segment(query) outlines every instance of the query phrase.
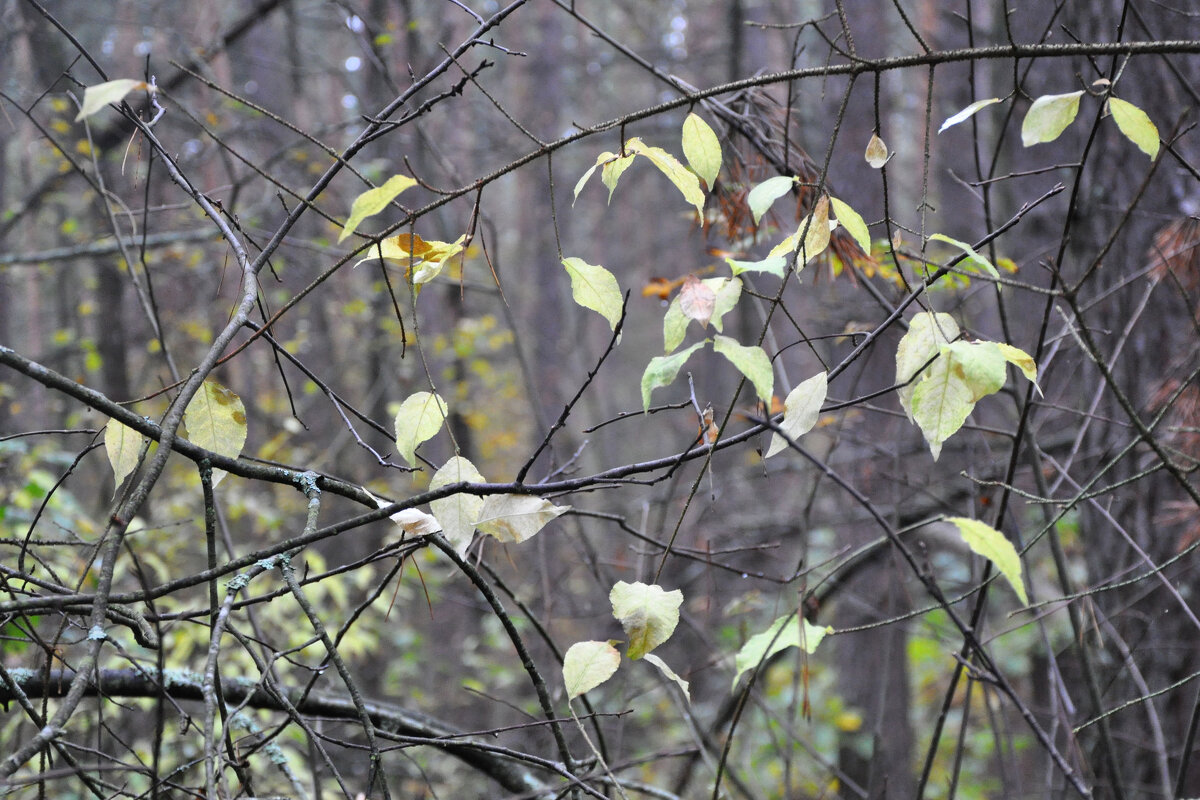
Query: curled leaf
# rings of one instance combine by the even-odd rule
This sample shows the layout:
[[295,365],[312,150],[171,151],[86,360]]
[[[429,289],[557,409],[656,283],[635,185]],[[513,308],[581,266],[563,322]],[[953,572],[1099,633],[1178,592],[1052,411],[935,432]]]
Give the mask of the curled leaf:
[[877,134],[873,134],[869,141],[864,154],[865,159],[872,168],[878,169],[883,167],[886,163],[889,157],[889,153],[886,144]]
[[708,286],[693,275],[688,274],[685,278],[679,294],[679,307],[685,317],[700,323],[702,327],[706,327],[712,317],[716,300],[716,293]]
[[636,137],[627,140],[625,148],[627,152],[645,156],[665,175],[670,179],[680,191],[687,202],[694,206],[702,217],[705,197],[696,174],[685,168],[674,156],[658,147],[649,146]]
[[648,653],[643,656],[643,660],[652,664],[668,679],[672,681],[679,687],[683,694],[686,701],[690,703],[690,694],[689,683],[674,672],[663,660],[653,653]]
[[988,98],[990,99],[981,100],[974,102],[945,120],[938,130],[938,134],[953,126],[958,124],[968,119],[980,110],[992,104],[1001,102],[1001,98]]

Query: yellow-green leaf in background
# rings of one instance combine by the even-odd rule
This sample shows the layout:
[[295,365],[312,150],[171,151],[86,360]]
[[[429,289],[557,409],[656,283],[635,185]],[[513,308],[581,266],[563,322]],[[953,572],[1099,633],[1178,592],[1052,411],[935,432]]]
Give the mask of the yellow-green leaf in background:
[[[189,441],[205,449],[232,459],[237,458],[241,452],[247,436],[247,421],[243,403],[237,395],[214,380],[207,378],[188,404],[183,417]],[[214,488],[226,474],[223,470],[213,470]]]
[[877,134],[873,134],[870,139],[866,148],[864,156],[866,161],[872,168],[879,169],[883,167],[887,162],[889,157],[889,152],[885,143]]
[[656,388],[669,385],[674,381],[679,371],[693,352],[702,346],[703,342],[699,342],[686,349],[672,355],[652,358],[644,371],[641,381],[641,390],[644,412],[648,410],[652,391]]
[[1023,604],[1028,604],[1028,597],[1023,583],[1021,562],[1015,547],[1002,533],[979,521],[960,517],[951,517],[946,520],[958,528],[964,541],[972,551],[988,559],[1008,581]]
[[552,520],[570,510],[571,506],[557,506],[541,498],[529,495],[502,494],[488,496],[483,503],[476,526],[483,533],[506,543],[519,543],[533,536]]
[[1036,98],[1030,107],[1022,124],[1022,141],[1025,148],[1036,144],[1054,141],[1068,127],[1078,114],[1080,98],[1084,93],[1080,91],[1056,95],[1047,95]]
[[[476,525],[484,504],[484,497],[462,493],[457,493],[446,497],[431,501],[430,506],[433,513],[442,525],[445,537],[460,556],[464,555],[472,542]],[[486,480],[468,459],[458,456],[449,459],[434,475],[430,483],[430,490],[459,482],[482,483]]]
[[694,113],[689,113],[683,124],[682,133],[682,150],[689,164],[698,176],[704,180],[711,191],[722,164],[721,147],[717,136],[710,126],[700,117]]
[[962,122],[969,118],[983,108],[996,103],[1001,102],[1001,98],[991,98],[974,102],[945,120],[938,130],[938,134],[949,128]]
[[86,87],[80,109],[74,121],[78,122],[92,115],[106,105],[120,103],[129,92],[139,89],[153,91],[153,87],[143,81],[128,79],[120,79]]
[[1110,96],[1108,100],[1108,108],[1120,131],[1153,160],[1157,157],[1160,145],[1158,129],[1145,112],[1132,103]]
[[607,681],[619,667],[620,655],[612,642],[585,641],[573,644],[564,655],[562,671],[568,701],[593,689]]
[[682,592],[678,590],[666,591],[659,586],[618,581],[609,593],[614,617],[620,622],[628,638],[627,655],[633,660],[639,659],[663,643],[671,636],[679,621],[679,609],[683,600]]
[[899,342],[896,358],[896,384],[900,385],[897,391],[899,401],[908,418],[912,423],[911,397],[916,384],[910,382],[920,369],[935,355],[939,353],[942,345],[947,344],[959,336],[959,328],[951,316],[943,313],[923,312],[918,314],[910,321],[908,330]]
[[871,243],[869,230],[867,225],[860,214],[844,202],[834,197],[830,197],[833,214],[838,223],[844,227],[865,254],[870,255],[871,251]]
[[412,466],[416,463],[415,450],[422,443],[430,439],[440,431],[448,413],[448,406],[440,396],[434,393],[422,391],[415,393],[403,401],[395,417],[396,442],[399,454]]
[[762,217],[776,200],[789,192],[797,179],[786,176],[776,176],[766,180],[752,188],[747,196],[747,203],[751,211],[755,225],[758,225]]
[[773,387],[773,370],[770,359],[762,348],[757,346],[744,346],[728,337],[718,335],[714,337],[714,350],[730,361],[753,385],[759,398],[769,405]]
[[339,243],[356,230],[357,226],[365,219],[378,213],[387,207],[392,200],[405,190],[418,184],[414,179],[403,175],[397,174],[388,179],[383,185],[368,190],[356,197],[352,204],[350,214],[338,239]]
[[119,489],[122,482],[137,466],[140,452],[145,439],[142,435],[114,419],[110,419],[106,426],[104,440],[106,452],[114,473],[115,489]]
[[735,688],[741,675],[747,671],[753,669],[776,653],[791,647],[799,647],[807,653],[812,654],[826,635],[834,633],[834,629],[830,626],[820,627],[802,619],[799,614],[793,613],[778,618],[764,631],[749,638],[735,657],[735,674],[731,688]]
[[588,264],[581,259],[569,256],[562,261],[571,279],[573,299],[581,306],[595,311],[608,320],[611,329],[615,329],[621,318],[623,299],[618,283],[612,273],[602,266]]
[[935,233],[928,238],[932,241],[940,241],[955,246],[967,254],[965,261],[982,269],[993,278],[999,278],[999,273],[994,265],[985,257],[981,255],[969,244],[952,238],[940,233]]
[[663,660],[653,653],[648,653],[643,656],[642,660],[650,663],[656,667],[666,678],[672,681],[679,687],[688,703],[690,703],[690,694],[689,683],[676,674]]
[[[823,371],[797,385],[786,397],[784,415],[780,428],[794,441],[809,431],[815,426],[827,394],[827,373]],[[777,454],[788,446],[786,440],[775,432],[764,458]]]
[[724,259],[730,267],[733,275],[737,276],[744,272],[765,272],[782,278],[787,268],[787,258],[782,256],[775,256],[752,262],[742,261],[728,257]]
[[665,175],[670,179],[680,191],[687,202],[695,207],[698,213],[702,216],[705,197],[697,176],[681,164],[674,156],[660,148],[647,145],[638,138],[634,137],[626,142],[625,148],[627,152],[645,156]]

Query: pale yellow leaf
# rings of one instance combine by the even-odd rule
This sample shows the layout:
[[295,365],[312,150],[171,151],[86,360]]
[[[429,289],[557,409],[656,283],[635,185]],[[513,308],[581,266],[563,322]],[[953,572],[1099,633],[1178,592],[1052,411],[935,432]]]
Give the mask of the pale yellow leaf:
[[[446,497],[431,501],[430,506],[433,513],[441,524],[446,538],[460,556],[464,555],[472,542],[475,528],[484,504],[484,497],[462,493],[457,493]],[[437,489],[447,485],[464,482],[471,483],[484,483],[485,479],[468,459],[456,456],[448,460],[434,475],[430,483],[430,489]]]
[[578,258],[568,256],[562,262],[571,279],[573,299],[579,305],[599,313],[609,322],[610,328],[614,330],[620,321],[623,304],[623,298],[616,278],[603,266],[589,264]]
[[139,456],[145,437],[114,419],[110,419],[106,426],[104,441],[107,455],[114,473],[115,488],[119,488],[124,479],[137,467]]
[[520,543],[533,536],[552,520],[570,510],[571,506],[557,506],[541,498],[529,495],[502,494],[488,496],[484,501],[476,526],[480,532],[507,543]]
[[1022,123],[1022,141],[1025,148],[1036,144],[1054,141],[1068,127],[1078,114],[1080,99],[1084,93],[1080,91],[1056,95],[1047,95],[1035,98]]
[[722,158],[720,143],[714,131],[704,120],[694,113],[690,113],[683,123],[682,134],[682,149],[689,164],[698,176],[703,179],[709,188],[713,187],[721,166]]
[[619,667],[620,655],[611,642],[593,641],[586,641],[573,644],[564,655],[562,671],[568,701],[606,682]]
[[614,617],[620,622],[628,638],[627,655],[633,660],[639,659],[663,643],[672,635],[679,621],[679,609],[683,600],[682,592],[678,590],[667,591],[656,585],[648,585],[640,582],[630,583],[618,581],[609,593]]
[[1153,160],[1157,157],[1160,145],[1158,129],[1145,112],[1135,105],[1124,100],[1110,96],[1108,100],[1108,108],[1120,131]]
[[735,673],[732,684],[735,688],[741,675],[747,671],[755,668],[775,654],[790,647],[798,647],[808,654],[813,654],[825,636],[834,633],[834,629],[828,626],[822,627],[814,625],[807,620],[802,620],[799,614],[793,613],[778,618],[764,631],[749,638],[735,657]]
[[902,384],[898,390],[898,399],[910,422],[912,422],[911,397],[916,385],[909,382],[921,367],[940,351],[941,347],[959,336],[959,328],[951,316],[943,313],[923,312],[916,315],[909,323],[909,329],[899,342],[896,357],[896,384]]
[[[234,460],[241,453],[247,434],[247,423],[244,405],[238,396],[212,379],[207,379],[193,397],[185,410],[184,421],[189,441],[205,449]],[[214,470],[212,481],[214,488],[226,474],[223,470]]]
[[714,350],[730,361],[754,386],[757,396],[768,404],[772,395],[774,375],[770,359],[760,346],[745,346],[728,337],[719,335],[713,338]]
[[1027,605],[1029,601],[1022,577],[1022,567],[1019,556],[1014,546],[1002,533],[979,521],[960,517],[951,517],[946,520],[958,528],[964,541],[972,551],[986,558],[993,563],[1010,584],[1023,604]]
[[938,135],[947,129],[964,121],[972,116],[983,108],[996,103],[1001,102],[1001,98],[991,98],[974,102],[945,120],[938,130]]
[[686,201],[695,207],[702,217],[705,195],[697,176],[681,164],[674,156],[658,147],[648,146],[635,136],[626,142],[626,152],[644,155],[665,175],[671,180],[680,191]]
[[392,200],[405,190],[417,185],[417,181],[409,177],[398,174],[388,179],[383,185],[368,190],[362,193],[353,201],[350,214],[338,239],[339,243],[356,230],[357,226],[365,219],[376,214],[385,209]]
[[[785,399],[784,417],[779,427],[794,441],[815,427],[822,406],[827,394],[827,373],[823,371],[797,385]],[[773,456],[787,447],[787,441],[775,432],[764,458]]]
[[443,399],[437,394],[423,391],[415,393],[403,401],[395,417],[396,442],[399,454],[410,464],[416,465],[415,450],[422,443],[430,439],[440,431],[448,413],[448,407]]
[[674,672],[663,660],[653,653],[648,653],[643,656],[642,660],[650,663],[656,667],[666,678],[672,681],[679,687],[683,694],[686,701],[690,703],[690,694],[689,683]]
[[148,90],[153,91],[153,87],[143,81],[131,79],[120,79],[86,87],[80,109],[74,121],[78,122],[92,115],[107,105],[121,102],[128,93],[137,90]]

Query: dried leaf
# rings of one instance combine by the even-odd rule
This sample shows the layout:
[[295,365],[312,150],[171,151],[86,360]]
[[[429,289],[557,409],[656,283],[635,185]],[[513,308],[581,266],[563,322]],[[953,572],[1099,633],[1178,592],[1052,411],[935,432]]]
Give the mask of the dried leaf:
[[886,163],[889,157],[889,152],[884,142],[877,134],[873,134],[866,148],[865,154],[865,158],[868,164],[873,168],[878,169],[883,167]]
[[706,327],[712,317],[716,300],[716,294],[712,289],[693,275],[688,274],[680,290],[679,299],[680,309],[685,317],[700,323],[702,327]]

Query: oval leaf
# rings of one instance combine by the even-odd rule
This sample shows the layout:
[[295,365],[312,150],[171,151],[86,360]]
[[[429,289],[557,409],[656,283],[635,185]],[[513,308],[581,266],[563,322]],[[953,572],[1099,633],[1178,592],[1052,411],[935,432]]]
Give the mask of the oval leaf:
[[573,644],[564,655],[562,671],[568,701],[604,683],[616,672],[620,662],[620,654],[610,642],[586,641]]
[[733,679],[733,688],[737,685],[739,677],[748,670],[753,669],[776,653],[791,647],[799,647],[809,654],[814,653],[817,647],[826,635],[834,633],[834,629],[828,626],[820,627],[800,618],[799,614],[794,613],[777,618],[765,631],[750,637],[735,656],[735,675]]
[[714,350],[729,360],[754,386],[758,397],[769,405],[773,387],[773,369],[769,358],[763,349],[757,346],[743,346],[731,338],[719,335],[714,338]]
[[106,426],[104,442],[107,455],[114,473],[115,488],[119,488],[124,479],[137,467],[139,456],[145,437],[114,419],[110,419]]
[[621,318],[623,299],[618,283],[612,273],[602,266],[588,264],[579,258],[569,257],[562,261],[571,279],[573,300],[579,305],[597,312],[607,319],[611,329],[615,329]]
[[690,166],[705,182],[711,190],[721,167],[722,157],[720,143],[714,131],[704,120],[694,113],[690,113],[684,121],[682,131],[682,146],[683,152]]
[[[827,394],[827,373],[823,371],[798,385],[790,392],[785,400],[785,412],[780,427],[792,440],[796,440],[815,426]],[[776,432],[764,457],[773,456],[787,447],[787,441]]]
[[644,372],[641,381],[641,390],[644,412],[648,410],[651,394],[654,389],[671,384],[675,379],[680,369],[694,351],[701,347],[702,343],[698,342],[685,350],[669,356],[662,356],[651,359]]
[[1079,109],[1079,101],[1084,91],[1079,91],[1057,95],[1046,95],[1035,99],[1026,115],[1022,125],[1022,141],[1025,148],[1035,144],[1051,142],[1058,138],[1076,117]]
[[1021,562],[1015,547],[1002,533],[979,521],[960,517],[951,517],[946,520],[958,528],[964,541],[971,550],[992,562],[1010,584],[1023,604],[1028,605],[1028,597],[1023,583]]
[[[235,459],[240,454],[246,440],[247,425],[244,405],[238,396],[212,379],[206,379],[185,410],[184,417],[188,438],[192,443],[223,456]],[[213,470],[213,487],[226,475],[225,471]]]
[[864,156],[868,164],[873,168],[878,169],[883,167],[886,163],[889,157],[889,153],[885,143],[877,134],[873,134],[866,148]]
[[846,203],[834,197],[829,197],[834,217],[847,231],[865,254],[869,256],[871,252],[871,243],[869,229],[862,217]]
[[689,274],[685,278],[679,293],[679,309],[686,318],[699,322],[702,327],[706,327],[713,315],[716,301],[716,294],[711,287],[702,282],[693,275]]
[[[431,501],[430,508],[443,527],[444,535],[460,556],[464,555],[472,542],[476,523],[479,519],[484,503],[484,497],[462,493],[457,493],[448,497]],[[468,459],[458,456],[450,458],[431,478],[430,490],[458,482],[483,483],[485,479]]]
[[415,450],[422,443],[436,435],[441,428],[448,413],[448,408],[444,400],[435,393],[425,392],[417,392],[403,401],[395,417],[396,443],[400,455],[411,465],[416,465]]
[[78,122],[92,115],[107,105],[121,102],[126,95],[132,91],[140,89],[153,91],[153,87],[143,81],[128,79],[119,79],[87,87],[85,90],[80,109],[74,121]]
[[920,428],[930,448],[932,456],[935,461],[939,458],[942,443],[959,430],[974,406],[973,390],[953,367],[953,359],[943,356],[937,359],[926,371],[911,395],[911,408],[913,420]]
[[357,226],[365,219],[378,213],[387,207],[392,200],[405,190],[418,184],[414,179],[403,175],[397,174],[388,179],[383,185],[366,191],[356,197],[352,204],[350,215],[338,239],[339,243],[356,230]]
[[898,399],[910,422],[912,423],[911,398],[915,385],[910,382],[920,369],[936,354],[940,352],[941,347],[959,336],[959,329],[952,316],[942,313],[924,312],[916,315],[910,322],[908,330],[899,342],[896,358],[896,383],[900,385],[898,389]]
[[777,199],[790,191],[795,181],[793,177],[783,176],[776,176],[761,183],[751,189],[747,196],[747,202],[756,225],[760,222],[761,218]]
[[1158,129],[1145,112],[1133,104],[1115,97],[1108,97],[1108,108],[1120,131],[1153,160],[1157,157],[1160,145]]
[[996,103],[1001,102],[1001,98],[992,98],[974,102],[945,120],[938,130],[938,134],[949,128],[966,120],[983,108]]
[[569,510],[571,506],[556,506],[541,498],[529,495],[502,494],[489,496],[484,500],[476,526],[482,533],[493,536],[501,542],[518,543],[530,538],[549,522]]
[[702,216],[705,197],[696,174],[685,168],[674,156],[658,147],[649,146],[634,136],[626,142],[626,151],[645,156],[677,186],[686,201],[695,207],[698,213]]
[[667,640],[672,634],[678,624],[680,607],[684,598],[680,590],[666,591],[659,586],[620,581],[611,588],[610,595],[614,618],[620,622],[629,640],[627,654],[633,660],[639,659]]

